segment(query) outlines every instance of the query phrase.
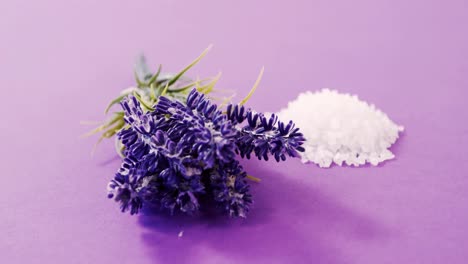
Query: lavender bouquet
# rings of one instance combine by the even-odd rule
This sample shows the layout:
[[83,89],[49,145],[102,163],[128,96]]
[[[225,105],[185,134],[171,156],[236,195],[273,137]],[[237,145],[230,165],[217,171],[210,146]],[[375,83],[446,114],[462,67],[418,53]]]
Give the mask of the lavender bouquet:
[[185,72],[201,58],[203,54],[180,73],[169,78],[159,78],[160,70],[154,75],[148,74],[143,78],[146,82],[137,77],[138,88],[117,98],[111,104],[120,103],[123,112],[114,113],[114,118],[99,127],[93,132],[104,131],[103,138],[117,134],[118,151],[123,157],[121,167],[108,185],[108,197],[119,203],[122,212],[128,211],[134,215],[146,204],[154,206],[170,213],[180,212],[188,214],[196,214],[204,204],[214,205],[221,211],[233,217],[245,217],[252,202],[252,196],[249,191],[248,179],[258,180],[248,175],[238,161],[238,157],[250,159],[253,155],[260,160],[268,160],[271,156],[277,161],[283,161],[288,157],[299,157],[298,152],[304,151],[302,145],[305,139],[293,122],[283,123],[274,115],[267,116],[244,106],[259,82],[261,75],[247,97],[238,104],[229,103],[225,106],[219,106],[208,97],[217,78],[212,79],[205,85],[194,83],[177,88],[173,88]]

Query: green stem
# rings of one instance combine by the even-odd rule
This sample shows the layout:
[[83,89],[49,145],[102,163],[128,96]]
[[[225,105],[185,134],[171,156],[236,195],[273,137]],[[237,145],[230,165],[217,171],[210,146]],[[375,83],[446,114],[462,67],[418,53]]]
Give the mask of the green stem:
[[253,176],[251,175],[247,175],[246,178],[255,182],[261,182],[261,179]]

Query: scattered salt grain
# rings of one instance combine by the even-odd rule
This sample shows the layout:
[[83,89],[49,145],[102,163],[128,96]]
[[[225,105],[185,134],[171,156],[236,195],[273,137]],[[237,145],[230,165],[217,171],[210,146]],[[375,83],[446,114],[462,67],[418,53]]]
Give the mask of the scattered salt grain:
[[375,166],[384,161],[394,158],[394,154],[388,149],[397,140],[399,132],[405,129],[391,121],[386,114],[379,110],[373,105],[360,100],[356,95],[343,94],[332,90],[324,89],[318,92],[310,92],[301,93],[296,100],[289,102],[288,107],[278,112],[278,117],[282,120],[293,120],[301,130],[307,140],[304,146],[306,151],[301,153],[303,163],[313,162],[322,167],[330,167],[332,163],[342,166],[344,164],[358,166],[369,163]]
[[178,237],[179,239],[182,238],[182,237],[184,233],[184,231],[182,230],[178,233]]

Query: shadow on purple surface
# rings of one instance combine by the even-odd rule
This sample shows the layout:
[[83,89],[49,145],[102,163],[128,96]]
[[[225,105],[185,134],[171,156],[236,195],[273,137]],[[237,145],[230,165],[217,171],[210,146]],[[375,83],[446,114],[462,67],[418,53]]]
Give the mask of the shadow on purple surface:
[[[196,217],[159,215],[148,210],[139,217],[139,222],[145,229],[142,238],[147,247],[148,252],[160,263],[207,263],[206,258],[208,254],[212,263],[222,263],[227,259],[231,263],[342,263],[350,261],[335,246],[333,242],[336,238],[351,240],[372,241],[388,238],[388,233],[384,228],[367,217],[352,211],[313,187],[290,180],[284,175],[256,166],[249,165],[245,169],[254,175],[262,175],[263,181],[252,188],[255,204],[248,215],[247,219],[231,219],[227,217],[206,213]],[[181,238],[177,237],[180,231],[185,232]]]

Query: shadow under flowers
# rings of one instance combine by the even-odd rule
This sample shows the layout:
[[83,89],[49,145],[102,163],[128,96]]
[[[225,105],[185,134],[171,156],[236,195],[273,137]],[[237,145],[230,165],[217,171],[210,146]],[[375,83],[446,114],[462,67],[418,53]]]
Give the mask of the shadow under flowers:
[[[158,263],[348,263],[347,258],[333,245],[333,239],[339,237],[355,240],[372,240],[386,238],[387,232],[369,218],[347,208],[309,184],[299,183],[283,174],[265,169],[264,165],[248,162],[245,167],[249,174],[262,176],[264,180],[260,183],[252,183],[252,191],[255,203],[246,219],[233,219],[220,215],[206,212],[194,217],[180,215],[170,216],[145,209],[138,222],[145,228],[142,238],[147,246],[148,253],[152,255]],[[183,237],[177,236],[183,230]]]

